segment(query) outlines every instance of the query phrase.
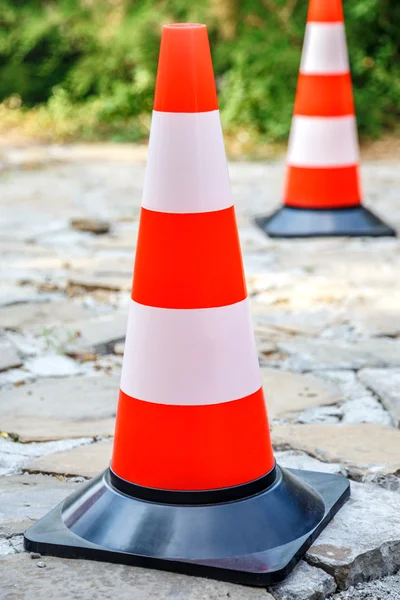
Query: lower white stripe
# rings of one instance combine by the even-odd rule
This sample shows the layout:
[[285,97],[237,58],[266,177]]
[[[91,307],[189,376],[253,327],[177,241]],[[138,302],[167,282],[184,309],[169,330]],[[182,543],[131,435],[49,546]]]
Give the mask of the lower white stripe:
[[300,72],[307,74],[336,74],[345,73],[349,71],[347,47],[344,27],[344,23],[318,23],[312,22],[307,24],[301,60]]
[[200,113],[181,113],[153,112],[142,206],[152,210],[171,213],[195,213],[222,210],[233,205],[219,113],[219,110]]
[[316,117],[294,116],[293,118],[289,142],[288,157],[288,163],[293,166],[316,167],[337,167],[356,164],[359,158],[356,123],[354,116],[336,117]]
[[246,299],[238,303],[218,308],[198,309],[164,309],[146,306],[131,301],[121,380],[121,391],[134,398],[154,403],[180,405],[207,405],[227,402],[247,396],[257,391],[262,386],[248,302]]

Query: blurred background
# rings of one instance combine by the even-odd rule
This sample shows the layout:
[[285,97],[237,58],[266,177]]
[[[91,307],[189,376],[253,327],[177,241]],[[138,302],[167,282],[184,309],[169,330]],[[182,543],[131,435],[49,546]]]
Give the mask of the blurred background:
[[[20,135],[49,142],[109,140],[136,142],[146,141],[149,130],[161,29],[163,23],[181,21],[204,22],[208,24],[225,136],[230,153],[262,153],[263,145],[279,145],[288,138],[308,2],[303,0],[156,0],[0,0],[0,134],[11,136]],[[398,128],[400,109],[400,3],[393,0],[354,0],[344,3],[347,34],[353,80],[359,132],[363,140],[392,137]]]

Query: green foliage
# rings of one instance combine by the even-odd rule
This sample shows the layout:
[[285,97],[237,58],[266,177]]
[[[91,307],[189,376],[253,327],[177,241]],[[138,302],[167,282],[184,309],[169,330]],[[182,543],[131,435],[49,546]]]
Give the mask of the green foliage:
[[[161,26],[165,22],[184,21],[207,22],[209,28],[224,126],[231,133],[247,131],[254,138],[275,141],[285,139],[289,131],[307,8],[304,0],[177,0],[0,0],[0,102],[5,101],[0,116],[3,120],[7,108],[23,114],[29,108],[42,129],[61,139],[98,137],[136,140],[146,135],[153,97]],[[359,128],[364,135],[375,136],[397,125],[400,105],[400,3],[387,0],[345,0],[344,5]]]

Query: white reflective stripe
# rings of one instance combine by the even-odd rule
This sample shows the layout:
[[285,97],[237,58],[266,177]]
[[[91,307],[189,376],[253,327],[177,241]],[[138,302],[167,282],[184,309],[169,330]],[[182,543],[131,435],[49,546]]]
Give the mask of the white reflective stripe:
[[300,68],[300,72],[306,74],[338,74],[347,73],[349,69],[347,46],[344,25],[343,23],[316,23],[312,22],[307,24]]
[[146,306],[131,301],[121,380],[121,388],[124,393],[134,398],[154,403],[180,405],[206,405],[222,403],[245,397],[261,388],[261,379],[248,302],[247,298],[243,301],[223,307],[202,309],[168,309]]
[[294,166],[317,167],[336,167],[356,164],[359,159],[358,145],[356,124],[354,116],[334,117],[316,117],[294,116],[290,134],[287,164]]
[[233,205],[219,113],[219,110],[200,113],[170,113],[153,111],[147,166],[142,203],[143,207],[157,211],[171,213],[195,213],[221,210]]

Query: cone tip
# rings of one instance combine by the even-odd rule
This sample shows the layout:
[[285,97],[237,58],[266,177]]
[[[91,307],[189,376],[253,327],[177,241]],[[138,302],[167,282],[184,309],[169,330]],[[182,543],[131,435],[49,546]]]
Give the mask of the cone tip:
[[206,25],[198,23],[178,23],[163,25],[155,94],[154,109],[161,112],[179,112],[187,113],[212,111],[218,109],[218,105],[213,70]]
[[202,29],[206,29],[206,25],[205,24],[195,23],[173,23],[171,24],[167,24],[163,25],[163,31],[166,30],[174,30],[197,29],[201,28]]
[[327,23],[340,22],[344,21],[342,0],[310,0],[307,21],[310,22],[323,22]]

